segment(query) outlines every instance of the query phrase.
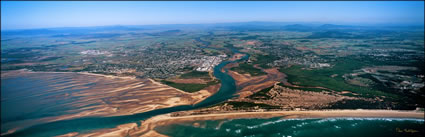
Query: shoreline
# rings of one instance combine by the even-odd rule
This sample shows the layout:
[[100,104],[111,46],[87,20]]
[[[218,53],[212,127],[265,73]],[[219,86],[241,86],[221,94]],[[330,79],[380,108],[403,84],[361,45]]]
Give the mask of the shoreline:
[[369,109],[357,109],[353,110],[347,109],[328,109],[326,110],[316,110],[294,111],[277,111],[255,112],[233,112],[227,113],[209,114],[193,115],[172,117],[170,114],[159,115],[146,120],[146,121],[153,120],[152,122],[161,122],[167,120],[185,120],[189,121],[202,120],[207,120],[230,119],[257,118],[273,117],[277,117],[281,116],[285,119],[296,118],[321,118],[344,117],[360,117],[358,118],[364,117],[370,118],[374,117],[379,118],[411,118],[424,119],[424,112],[420,111],[410,110],[391,110]]
[[279,111],[257,112],[236,112],[213,114],[207,114],[195,115],[172,117],[170,113],[155,116],[145,120],[140,121],[142,124],[138,126],[136,123],[130,123],[119,125],[114,128],[96,130],[88,133],[82,133],[82,134],[75,132],[65,134],[57,136],[63,137],[67,136],[71,134],[74,136],[121,136],[133,136],[148,137],[153,136],[162,137],[166,137],[168,136],[158,133],[155,129],[156,127],[185,122],[190,122],[208,120],[219,120],[242,119],[263,119],[280,117],[282,119],[312,119],[319,118],[317,119],[334,118],[380,118],[385,119],[389,118],[402,119],[411,119],[424,120],[424,111],[407,110],[409,111],[399,110],[379,110],[375,109],[371,110],[358,109],[354,110],[334,110],[330,109],[328,110],[318,110],[296,111]]
[[390,118],[413,119],[424,119],[424,111],[418,111],[390,110],[373,110],[357,109],[355,110],[319,110],[297,111],[281,111],[259,112],[236,112],[215,114],[211,114],[195,115],[185,116],[173,117],[169,114],[159,115],[148,119],[142,122],[141,126],[135,132],[131,133],[131,136],[141,136],[162,135],[155,131],[155,127],[178,123],[185,122],[208,120],[238,119],[244,119],[257,118],[262,119],[266,118],[281,117],[281,119],[298,119],[321,118]]

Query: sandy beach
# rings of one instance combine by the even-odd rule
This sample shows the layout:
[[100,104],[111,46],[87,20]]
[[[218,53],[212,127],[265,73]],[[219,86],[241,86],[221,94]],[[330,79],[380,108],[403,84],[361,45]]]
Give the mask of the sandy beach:
[[[124,125],[117,126],[116,128],[98,130],[91,133],[85,134],[80,134],[76,136],[85,136],[89,135],[100,136],[111,136],[113,132],[113,136],[141,136],[145,137],[152,136],[166,136],[156,132],[154,129],[155,127],[167,125],[176,123],[196,121],[201,120],[216,120],[231,119],[254,118],[265,118],[280,117],[283,119],[308,118],[339,118],[344,117],[367,118],[407,118],[424,119],[424,112],[414,111],[385,110],[366,110],[359,109],[355,110],[326,110],[304,111],[283,111],[261,112],[242,112],[226,113],[216,114],[196,115],[173,117],[169,114],[159,115],[146,120],[142,122],[141,126],[138,127],[133,125],[123,128]],[[131,125],[130,123],[125,125]]]
[[142,126],[148,124],[160,125],[155,123],[165,124],[169,124],[181,122],[185,121],[208,120],[230,119],[249,118],[263,118],[280,117],[289,119],[290,118],[321,118],[344,117],[353,117],[366,118],[364,117],[373,118],[413,118],[424,119],[424,112],[414,111],[389,110],[368,110],[358,109],[356,110],[325,110],[303,111],[282,111],[260,112],[241,112],[229,113],[213,114],[199,115],[195,115],[176,117],[172,117],[168,114],[156,116],[149,119],[143,122]]
[[356,110],[329,110],[307,111],[286,111],[264,112],[244,112],[216,114],[199,115],[195,115],[178,117],[171,117],[168,115],[162,115],[151,118],[147,120],[142,123],[141,130],[145,130],[141,136],[148,136],[157,132],[153,129],[158,126],[165,125],[182,122],[202,120],[213,120],[230,119],[253,118],[261,118],[282,117],[283,119],[306,118],[322,118],[345,117],[370,118],[411,118],[424,119],[424,112],[410,111],[386,110],[363,110],[360,109]]

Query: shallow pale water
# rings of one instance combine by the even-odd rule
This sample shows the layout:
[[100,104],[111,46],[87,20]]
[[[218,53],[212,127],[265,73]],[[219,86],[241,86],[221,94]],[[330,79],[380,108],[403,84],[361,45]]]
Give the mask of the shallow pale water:
[[[105,128],[113,128],[121,124],[134,123],[140,124],[140,121],[158,115],[172,112],[190,110],[200,108],[222,102],[234,96],[236,90],[235,81],[232,77],[225,73],[221,72],[222,68],[229,63],[242,61],[248,59],[250,55],[247,55],[236,61],[224,61],[215,67],[214,68],[214,75],[216,78],[221,80],[221,86],[218,92],[199,103],[194,105],[185,105],[167,108],[159,109],[142,113],[131,115],[108,117],[89,117],[66,120],[58,121],[42,124],[38,124],[18,131],[6,136],[20,136],[18,137],[27,136],[37,136],[43,137],[60,135],[72,132],[78,132],[82,133]],[[42,80],[36,81],[39,83],[32,83],[33,80],[28,81],[26,77],[21,77],[14,79],[2,79],[2,96],[8,94],[13,94],[17,92],[26,93],[34,93],[33,88],[41,85],[45,86],[36,92],[43,93],[50,90],[49,83]],[[27,100],[17,99],[9,103],[4,105],[5,111],[13,108],[17,108],[14,110],[23,110],[27,105],[25,104],[32,103]],[[69,89],[62,89],[55,92],[70,92]],[[42,105],[37,107],[55,106],[58,104],[50,104],[48,105]],[[44,100],[42,98],[36,97],[35,96],[35,102]],[[7,114],[12,117],[21,111]],[[25,102],[20,106],[13,105],[19,102]],[[5,131],[11,128],[3,128],[2,133],[7,132]],[[16,89],[13,87],[21,87],[26,89]],[[2,99],[2,110],[3,108],[3,102],[6,101]],[[54,115],[54,110],[51,111]],[[7,113],[2,112],[2,115]],[[85,85],[89,87],[90,89],[90,85]],[[235,49],[234,52],[238,52]],[[70,82],[69,80],[64,82]],[[45,114],[43,112],[39,114]]]
[[233,137],[331,137],[335,136],[354,137],[394,137],[421,136],[424,132],[424,119],[408,119],[386,118],[337,118],[315,119],[289,119],[271,118],[269,119],[246,119],[224,120],[212,120],[188,122],[169,125],[155,128],[157,132],[174,137],[216,137],[220,136]]

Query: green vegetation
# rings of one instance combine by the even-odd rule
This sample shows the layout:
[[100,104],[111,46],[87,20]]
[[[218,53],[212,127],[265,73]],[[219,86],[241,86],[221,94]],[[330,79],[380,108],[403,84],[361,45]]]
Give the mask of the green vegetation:
[[[335,62],[334,66],[330,68],[326,68],[310,70],[303,70],[301,66],[294,66],[287,68],[281,68],[280,71],[288,75],[288,81],[294,84],[302,86],[307,86],[311,87],[318,86],[327,88],[338,91],[348,91],[355,92],[365,97],[385,96],[390,97],[395,97],[395,95],[387,93],[366,87],[363,87],[351,85],[345,82],[344,78],[341,77],[342,75],[350,73],[354,70],[360,69],[367,64],[365,64],[356,60],[346,58],[342,58]],[[330,77],[335,74],[339,75],[336,77]]]
[[315,32],[311,35],[305,38],[313,39],[328,38],[334,38],[347,39],[351,39],[358,38],[358,39],[362,38],[366,38],[365,36],[352,34],[347,32],[335,31],[327,31],[323,32]]
[[247,109],[251,109],[255,107],[257,107],[263,109],[279,109],[282,107],[278,106],[274,106],[266,104],[259,103],[247,102],[228,101],[227,101],[225,102],[224,102],[217,104],[209,106],[209,107],[222,106],[227,103],[227,105],[232,105],[234,109],[238,109],[242,110]]
[[181,75],[180,78],[186,79],[195,78],[209,78],[209,74],[208,72],[192,71],[188,73],[186,73]]
[[255,58],[257,59],[252,63],[255,64],[260,64],[258,65],[262,68],[272,68],[266,64],[273,62],[275,60],[279,59],[279,58],[274,56],[268,55],[259,55]]
[[275,86],[271,86],[271,87],[266,88],[259,91],[249,96],[248,98],[253,99],[268,99],[272,98],[268,95],[266,94]]
[[234,67],[230,69],[233,71],[235,71],[241,74],[245,74],[248,73],[252,76],[255,76],[266,75],[267,73],[261,71],[261,69],[255,68],[253,65],[245,63],[240,63],[238,67]]
[[306,91],[312,91],[316,92],[329,91],[329,90],[317,88],[310,88],[296,87],[287,86],[282,83],[280,83],[277,85],[291,89],[294,89]]
[[242,40],[255,40],[260,36],[248,36],[244,37],[239,38]]
[[209,86],[212,85],[218,84],[220,82],[217,80],[208,82],[207,84],[203,84],[187,83],[177,83],[165,80],[161,80],[161,83],[165,84],[172,87],[182,90],[186,92],[193,93],[191,92],[196,92]]
[[343,100],[335,103],[324,109],[386,109],[387,105],[385,103],[377,102],[373,102],[361,100]]
[[231,101],[226,103],[228,103],[228,105],[232,105],[235,108],[240,109],[249,108],[258,107],[264,109],[279,109],[282,107],[278,106],[274,106],[266,104],[257,103],[247,102],[239,102]]
[[392,91],[394,90],[390,88],[385,85],[385,84],[381,82],[370,74],[360,74],[362,75],[357,75],[361,78],[363,78],[373,81],[372,87],[379,90],[386,91]]
[[415,110],[417,106],[411,105],[411,102],[409,102],[398,100],[399,103],[392,103],[392,101],[375,101],[355,100],[349,100],[345,99],[335,103],[324,109],[385,109],[390,108],[400,110]]
[[208,55],[211,56],[216,56],[222,54],[222,52],[216,49],[208,48],[204,48],[202,51]]

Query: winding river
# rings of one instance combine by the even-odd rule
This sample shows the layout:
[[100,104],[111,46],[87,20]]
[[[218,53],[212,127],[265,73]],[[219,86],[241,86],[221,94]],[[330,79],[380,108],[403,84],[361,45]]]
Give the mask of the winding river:
[[[59,121],[37,125],[24,129],[8,135],[6,136],[20,136],[18,137],[27,136],[55,136],[64,134],[72,132],[78,132],[82,133],[105,128],[113,128],[119,125],[129,123],[136,123],[140,124],[140,121],[154,116],[173,112],[190,110],[204,107],[216,104],[226,100],[234,96],[236,89],[235,81],[230,75],[226,74],[227,70],[223,73],[222,70],[224,66],[230,63],[243,61],[249,58],[249,54],[243,53],[246,55],[239,60],[231,61],[224,61],[215,67],[214,68],[214,75],[217,79],[221,80],[221,86],[218,92],[199,103],[194,105],[186,105],[178,106],[167,108],[159,109],[137,114],[131,115],[120,116],[106,117],[90,117]],[[236,53],[242,53],[235,49],[230,49]]]

